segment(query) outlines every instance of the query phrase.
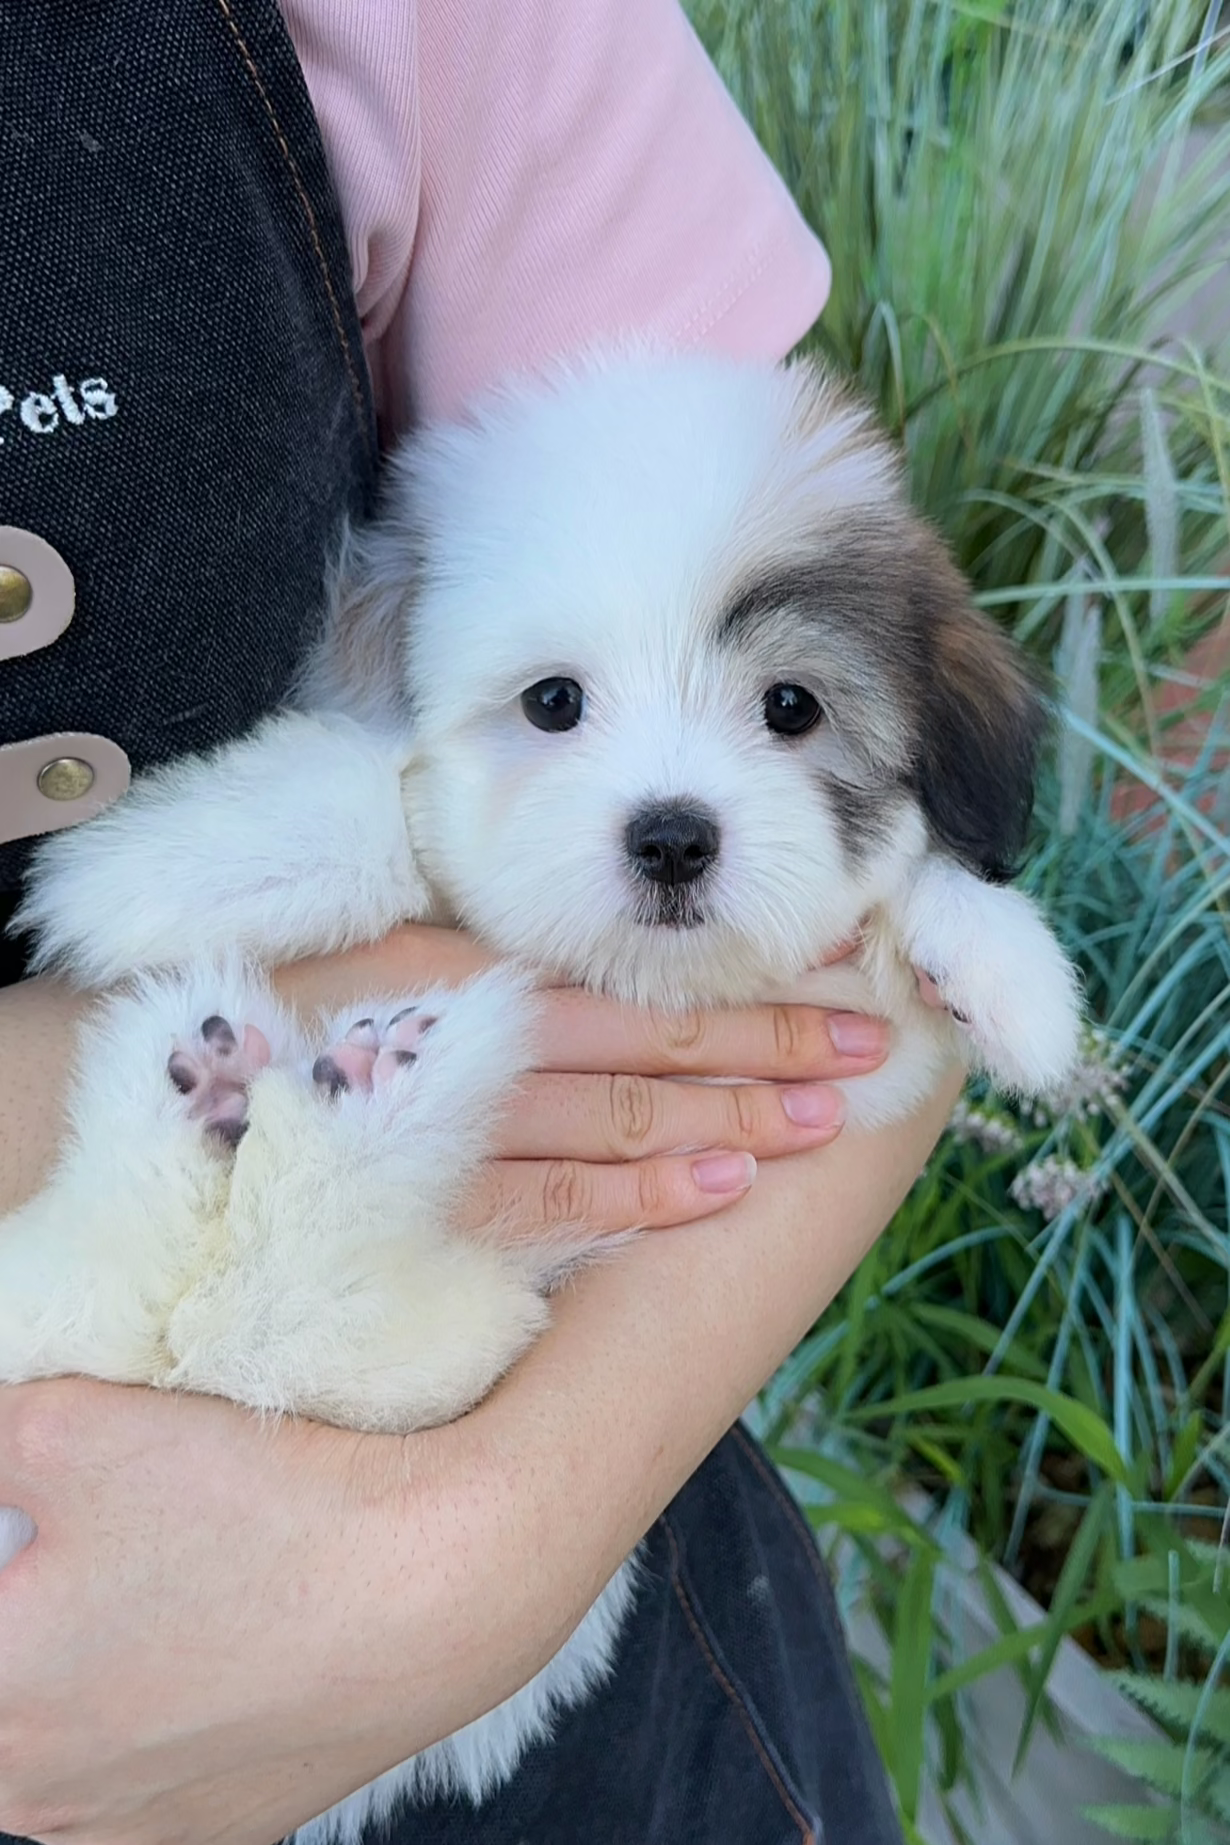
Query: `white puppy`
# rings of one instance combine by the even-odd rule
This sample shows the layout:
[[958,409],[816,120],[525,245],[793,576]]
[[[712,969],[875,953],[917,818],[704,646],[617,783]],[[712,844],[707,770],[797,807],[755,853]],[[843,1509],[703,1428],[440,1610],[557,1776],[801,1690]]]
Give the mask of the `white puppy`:
[[[954,1050],[1029,1093],[1062,1083],[1077,1049],[1078,1010],[1072,970],[1030,902],[1005,886],[1027,825],[1042,706],[1011,645],[976,611],[938,539],[908,510],[895,457],[859,404],[818,371],[631,354],[492,397],[466,424],[427,432],[394,463],[385,516],[353,546],[299,703],[235,746],[149,775],[117,808],[41,847],[20,922],[36,931],[41,959],[90,984],[185,963],[107,1003],[83,1045],[70,1150],[44,1194],[0,1229],[0,1379],[70,1370],[199,1390],[362,1427],[412,1429],[459,1414],[481,1396],[541,1327],[558,1255],[457,1236],[454,1206],[489,1145],[495,1107],[532,1061],[533,1009],[526,982],[495,974],[456,995],[376,1004],[310,1039],[291,1026],[251,974],[201,971],[235,952],[265,962],[375,938],[406,918],[460,921],[526,967],[667,1008],[793,996],[887,1015],[897,1034],[887,1066],[845,1089],[853,1126],[890,1121],[911,1110]],[[346,1838],[404,1794],[449,1785],[480,1799],[608,1665],[632,1586],[629,1566],[547,1672],[505,1707],[349,1800],[301,1836]],[[922,1005],[913,969],[931,974],[951,1012]],[[816,972],[827,952],[855,936],[857,960]]]

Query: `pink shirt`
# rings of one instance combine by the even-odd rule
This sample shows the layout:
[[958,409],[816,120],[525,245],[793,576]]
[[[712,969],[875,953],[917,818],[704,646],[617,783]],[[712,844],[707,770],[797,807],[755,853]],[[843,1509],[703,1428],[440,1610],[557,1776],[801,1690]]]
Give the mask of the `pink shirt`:
[[317,112],[346,227],[354,282],[383,423],[391,435],[424,416],[448,414],[501,374],[529,368],[605,337],[634,332],[675,345],[704,343],[738,356],[782,358],[815,320],[829,292],[829,262],[720,81],[675,0],[280,0]]

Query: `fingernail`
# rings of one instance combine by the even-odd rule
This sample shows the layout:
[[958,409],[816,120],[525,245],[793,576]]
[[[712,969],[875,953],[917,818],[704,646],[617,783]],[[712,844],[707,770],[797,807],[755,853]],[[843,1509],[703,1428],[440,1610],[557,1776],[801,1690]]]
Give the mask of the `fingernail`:
[[751,1186],[757,1171],[756,1161],[751,1155],[738,1153],[713,1156],[695,1161],[691,1169],[697,1188],[706,1193],[731,1193],[745,1191]]
[[882,1022],[856,1013],[837,1012],[828,1017],[828,1029],[832,1043],[840,1053],[851,1056],[869,1056],[884,1051],[888,1044],[888,1030]]
[[826,1085],[784,1089],[780,1095],[781,1105],[789,1120],[801,1127],[826,1128],[838,1125],[844,1119],[844,1101],[839,1091]]

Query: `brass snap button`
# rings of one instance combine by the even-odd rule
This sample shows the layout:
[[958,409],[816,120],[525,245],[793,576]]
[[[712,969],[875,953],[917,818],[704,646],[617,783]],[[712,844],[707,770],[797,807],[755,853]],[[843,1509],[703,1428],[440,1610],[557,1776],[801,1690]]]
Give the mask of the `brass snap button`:
[[44,765],[37,775],[37,785],[40,792],[49,799],[56,801],[77,800],[90,789],[95,779],[94,770],[90,764],[77,757],[60,757]]
[[32,532],[0,524],[0,663],[34,653],[55,641],[72,622],[75,599],[75,582],[66,562],[47,542]]
[[29,609],[34,594],[28,577],[21,571],[12,566],[0,563],[0,623],[7,623],[19,620]]
[[[129,787],[131,771],[127,755],[117,743],[95,733],[74,730],[49,733],[0,746],[0,843],[52,833],[88,820],[119,799]],[[38,588],[35,584],[35,611],[38,604]]]

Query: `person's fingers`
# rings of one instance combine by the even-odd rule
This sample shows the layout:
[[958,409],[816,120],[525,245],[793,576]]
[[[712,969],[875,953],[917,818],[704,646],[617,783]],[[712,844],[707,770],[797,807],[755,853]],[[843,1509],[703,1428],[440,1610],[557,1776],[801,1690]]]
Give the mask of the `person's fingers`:
[[631,1161],[683,1150],[719,1146],[767,1159],[826,1143],[838,1133],[844,1117],[844,1100],[837,1089],[816,1083],[783,1088],[773,1084],[713,1085],[655,1079],[632,1074],[596,1075],[540,1073],[526,1080],[503,1120],[499,1151],[507,1160],[570,1159],[601,1162]]
[[574,990],[555,990],[545,996],[538,1037],[538,1065],[548,1071],[656,1075],[738,1076],[771,1081],[804,1082],[850,1076],[875,1068],[884,1060],[890,1041],[889,1029],[883,1022],[846,1012],[829,1013],[818,1007],[778,1004],[712,1012],[696,1010],[674,1013],[633,1008]]
[[691,1155],[671,1155],[624,1163],[598,1164],[566,1158],[491,1162],[472,1189],[465,1216],[471,1226],[502,1241],[560,1242],[561,1247],[582,1246],[608,1236],[634,1230],[665,1228],[697,1221],[722,1210],[746,1194],[756,1175],[756,1159],[744,1152],[722,1149]]

